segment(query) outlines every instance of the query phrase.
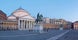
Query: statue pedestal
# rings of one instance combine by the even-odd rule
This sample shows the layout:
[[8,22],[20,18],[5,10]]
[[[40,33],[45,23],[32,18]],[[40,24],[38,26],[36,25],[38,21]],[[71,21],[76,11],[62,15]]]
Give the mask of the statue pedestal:
[[62,26],[61,28],[60,26],[59,30],[63,30]]
[[60,24],[59,26],[59,30],[63,30],[63,24]]
[[35,24],[33,30],[35,31],[33,32],[38,32],[42,33],[43,31],[43,25],[41,24]]

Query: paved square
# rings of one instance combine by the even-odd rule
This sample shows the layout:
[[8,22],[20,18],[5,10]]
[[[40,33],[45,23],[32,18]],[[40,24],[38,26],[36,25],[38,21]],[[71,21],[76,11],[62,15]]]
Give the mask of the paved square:
[[67,31],[69,30],[50,30],[47,32],[40,33],[38,32],[34,32],[22,31],[0,31],[0,40],[52,40],[50,38],[57,36],[66,32]]
[[56,40],[78,40],[78,30],[72,30],[70,31],[58,39]]

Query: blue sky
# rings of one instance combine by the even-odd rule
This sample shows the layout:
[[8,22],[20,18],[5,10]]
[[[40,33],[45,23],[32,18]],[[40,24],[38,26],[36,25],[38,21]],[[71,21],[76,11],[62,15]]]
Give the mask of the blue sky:
[[0,0],[0,10],[4,11],[8,16],[15,10],[19,8],[20,6],[24,9],[28,11],[32,16],[36,17],[36,16],[39,11],[42,15],[43,14],[44,17],[55,18],[59,18],[57,19],[62,18],[66,20],[71,21],[73,22],[78,20],[78,0]]

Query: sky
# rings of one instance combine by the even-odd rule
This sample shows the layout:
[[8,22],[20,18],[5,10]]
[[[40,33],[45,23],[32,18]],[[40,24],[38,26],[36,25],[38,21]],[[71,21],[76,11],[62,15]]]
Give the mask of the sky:
[[17,9],[21,7],[27,11],[33,16],[36,17],[37,13],[39,13],[43,15],[45,17],[53,18],[60,19],[61,18],[62,19],[66,19],[64,20],[75,22],[73,21],[78,21],[78,0],[0,0],[0,10],[1,10],[7,14],[7,16],[11,15],[11,13],[15,11]]

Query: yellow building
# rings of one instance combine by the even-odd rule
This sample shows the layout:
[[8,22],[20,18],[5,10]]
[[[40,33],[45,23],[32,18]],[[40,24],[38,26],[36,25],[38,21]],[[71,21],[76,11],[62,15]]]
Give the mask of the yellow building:
[[70,29],[71,28],[71,24],[67,21],[63,19],[47,19],[49,20],[48,23],[43,23],[43,27],[46,28],[53,29],[57,29],[61,28],[66,29]]
[[18,28],[18,26],[17,21],[13,21],[7,20],[5,21],[3,21],[2,24],[2,30],[17,30]]
[[78,30],[78,21],[77,21],[73,23],[74,29],[77,30]]
[[43,24],[43,28],[50,29],[58,29],[60,27],[57,25],[48,23],[44,23],[46,24]]

